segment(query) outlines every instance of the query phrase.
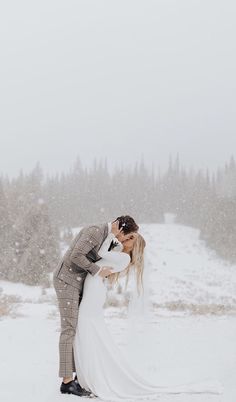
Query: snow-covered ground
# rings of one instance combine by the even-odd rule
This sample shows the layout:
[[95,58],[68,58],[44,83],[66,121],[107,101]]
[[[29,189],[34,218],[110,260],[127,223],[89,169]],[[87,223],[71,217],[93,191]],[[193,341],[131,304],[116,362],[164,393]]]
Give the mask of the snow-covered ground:
[[[236,402],[236,266],[232,266],[216,257],[199,239],[198,230],[171,224],[155,225],[141,225],[141,231],[147,242],[146,272],[148,275],[150,290],[147,316],[133,315],[127,319],[127,311],[123,308],[106,308],[105,313],[106,321],[117,342],[132,360],[137,368],[157,384],[179,384],[188,382],[219,381],[224,387],[223,395],[161,396],[158,402]],[[45,289],[0,281],[1,294],[17,297],[14,314],[2,317],[0,321],[0,402],[65,402],[76,398],[69,395],[63,396],[58,392],[59,380],[57,376],[58,366],[58,352],[59,318],[53,289]]]

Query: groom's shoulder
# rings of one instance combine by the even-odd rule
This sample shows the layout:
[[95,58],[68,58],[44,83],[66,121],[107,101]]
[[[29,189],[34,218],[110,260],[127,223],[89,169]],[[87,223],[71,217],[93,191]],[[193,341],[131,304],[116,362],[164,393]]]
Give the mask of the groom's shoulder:
[[101,224],[96,224],[84,226],[79,233],[80,234],[84,233],[93,234],[98,236],[102,236],[107,235],[108,231],[108,223],[105,223]]

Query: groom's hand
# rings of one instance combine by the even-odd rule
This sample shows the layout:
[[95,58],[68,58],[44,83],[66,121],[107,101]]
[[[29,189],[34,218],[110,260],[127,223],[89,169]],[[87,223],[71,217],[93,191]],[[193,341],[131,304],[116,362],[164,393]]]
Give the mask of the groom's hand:
[[98,275],[102,277],[103,278],[104,278],[112,274],[113,272],[113,268],[109,267],[103,267],[99,273]]

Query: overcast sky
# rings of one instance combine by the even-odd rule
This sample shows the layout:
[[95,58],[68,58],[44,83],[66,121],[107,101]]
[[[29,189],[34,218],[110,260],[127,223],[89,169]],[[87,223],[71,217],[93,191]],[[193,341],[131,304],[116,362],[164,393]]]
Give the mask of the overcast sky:
[[115,164],[129,165],[142,157],[147,163],[164,168],[168,162],[169,154],[175,155],[178,151],[183,165],[204,168],[208,166],[212,169],[224,163],[236,149],[236,1],[220,0],[62,0],[9,0],[0,3],[0,173],[17,174],[21,168],[28,172],[39,160],[45,172],[69,171],[78,155],[86,166],[95,158],[107,158],[111,167]]

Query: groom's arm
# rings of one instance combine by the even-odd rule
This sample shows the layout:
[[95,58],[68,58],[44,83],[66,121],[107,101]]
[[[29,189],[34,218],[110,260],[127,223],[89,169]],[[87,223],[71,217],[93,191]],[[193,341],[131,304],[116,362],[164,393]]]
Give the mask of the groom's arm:
[[70,257],[71,261],[80,268],[81,268],[93,275],[97,274],[100,270],[100,268],[97,264],[90,261],[86,256],[91,250],[102,242],[103,238],[103,234],[101,231],[101,229],[96,226],[91,227],[82,229],[80,237],[75,245]]

